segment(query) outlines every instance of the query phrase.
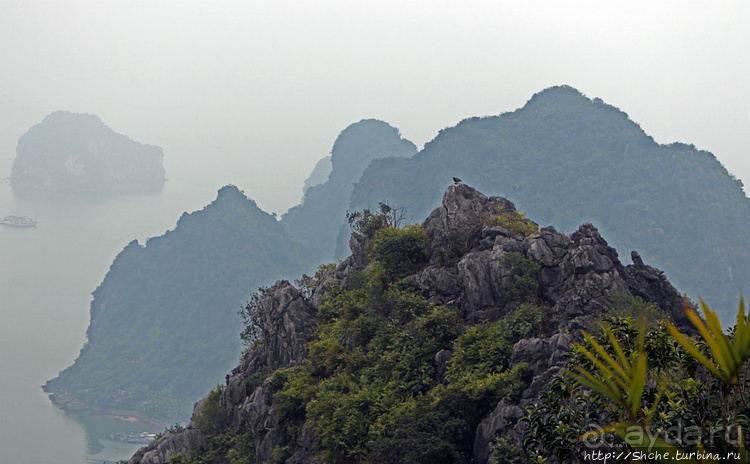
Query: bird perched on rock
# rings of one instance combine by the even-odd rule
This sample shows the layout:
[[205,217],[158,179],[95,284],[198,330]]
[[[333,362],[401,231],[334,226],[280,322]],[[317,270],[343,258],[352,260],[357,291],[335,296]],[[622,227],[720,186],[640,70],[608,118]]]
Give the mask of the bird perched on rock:
[[455,185],[456,185],[462,182],[461,178],[456,177],[451,178],[453,179]]

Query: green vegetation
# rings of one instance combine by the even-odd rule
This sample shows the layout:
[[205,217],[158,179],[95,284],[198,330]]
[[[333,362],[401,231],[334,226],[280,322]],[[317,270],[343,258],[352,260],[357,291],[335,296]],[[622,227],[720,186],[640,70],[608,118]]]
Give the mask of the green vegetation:
[[375,237],[376,233],[387,227],[391,227],[397,229],[401,228],[406,213],[404,207],[394,207],[385,202],[379,202],[378,212],[373,213],[369,208],[362,211],[346,212],[346,219],[352,231],[366,236],[371,239]]
[[[322,462],[469,462],[476,425],[504,398],[515,399],[528,380],[526,366],[508,367],[507,363],[513,344],[521,338],[529,336],[538,325],[540,310],[527,304],[501,321],[471,328],[459,337],[460,318],[450,310],[430,304],[420,296],[393,283],[372,292],[372,287],[381,285],[374,269],[362,288],[338,289],[326,297],[320,308],[321,321],[316,338],[309,346],[309,358],[304,365],[275,372],[270,381],[274,394],[274,406],[280,419],[286,422],[293,436],[306,421],[315,432],[317,455]],[[450,362],[444,379],[437,374],[434,357],[441,349],[454,349],[457,356]],[[489,342],[488,350],[482,350],[481,343]]]
[[454,353],[447,371],[446,378],[452,382],[459,382],[463,379],[489,375],[501,372],[510,366],[507,365],[514,343],[523,338],[540,335],[540,329],[545,317],[545,309],[531,303],[523,303],[514,311],[500,320],[493,322],[478,324],[467,329],[454,343]]
[[[462,319],[454,310],[431,304],[401,279],[418,271],[428,260],[428,241],[420,225],[397,228],[382,207],[378,213],[352,214],[354,228],[371,236],[370,267],[351,276],[345,285],[334,285],[320,304],[315,338],[308,346],[308,357],[303,364],[274,372],[264,385],[273,393],[273,405],[278,418],[287,426],[288,444],[274,451],[272,460],[281,462],[292,453],[303,425],[313,432],[316,459],[325,463],[386,462],[417,463],[468,463],[472,460],[474,435],[479,422],[491,412],[500,400],[518,401],[520,393],[530,380],[528,366],[508,364],[513,345],[520,339],[537,334],[546,310],[534,304],[520,302],[516,309],[498,321],[487,321],[468,328],[462,327]],[[436,353],[449,349],[454,356],[441,367],[435,363]],[[522,259],[512,262],[521,275],[537,272],[523,267],[527,263]]]
[[240,334],[240,338],[245,345],[250,347],[260,342],[261,338],[261,331],[259,311],[259,302],[268,294],[269,288],[262,286],[251,296],[249,301],[237,312],[241,318],[244,328]]
[[[601,333],[596,336],[584,333],[585,343],[575,345],[569,354],[568,374],[556,376],[538,403],[528,406],[527,427],[524,437],[524,447],[530,457],[544,460],[554,457],[563,462],[584,462],[584,453],[594,450],[661,451],[661,457],[643,462],[675,462],[678,450],[685,456],[680,462],[695,463],[717,461],[688,459],[688,453],[702,451],[725,457],[730,453],[737,453],[733,462],[746,462],[745,438],[749,430],[750,407],[746,391],[750,384],[750,326],[741,300],[734,329],[725,334],[714,311],[701,302],[706,321],[701,320],[693,309],[685,306],[688,316],[699,330],[702,338],[695,340],[683,334],[667,321],[648,331],[645,317],[638,325],[632,318],[613,317],[604,321]],[[613,462],[633,462],[630,458]],[[666,452],[672,458],[664,458]]]
[[644,318],[647,320],[647,328],[650,330],[655,328],[666,320],[668,320],[668,316],[654,303],[648,303],[640,297],[618,292],[613,294],[611,300],[611,305],[610,316],[617,318],[631,318],[632,320],[639,321]]
[[498,207],[498,215],[492,217],[489,225],[503,227],[512,233],[518,235],[525,237],[538,233],[539,231],[538,225],[531,220],[527,219],[525,215],[516,210],[504,211],[502,207]]
[[504,255],[501,261],[502,266],[511,270],[515,278],[514,285],[511,295],[515,298],[525,300],[534,300],[538,286],[538,276],[541,269],[541,265],[519,253],[509,252]]
[[414,273],[422,266],[426,265],[429,260],[429,241],[426,234],[420,225],[409,225],[402,229],[389,226],[378,231],[372,244],[371,258],[380,263],[386,271],[388,278],[393,281]]
[[[187,422],[193,403],[198,400],[220,379],[235,366],[242,347],[237,335],[244,328],[236,310],[250,297],[248,290],[300,272],[312,267],[306,251],[285,233],[275,218],[263,212],[237,188],[229,186],[221,189],[215,201],[200,211],[182,215],[174,230],[148,240],[144,247],[133,241],[116,258],[103,282],[94,293],[87,342],[75,363],[46,385],[48,391],[65,393],[93,409],[114,409],[137,410],[168,422]],[[247,343],[259,334],[247,331],[242,335]]]
[[[494,117],[471,118],[443,130],[418,153],[407,159],[391,158],[374,161],[354,187],[350,209],[365,208],[384,198],[404,206],[415,217],[424,218],[438,205],[452,174],[486,194],[505,196],[542,226],[552,225],[562,232],[572,233],[584,222],[592,222],[616,249],[623,251],[638,250],[646,262],[664,271],[674,286],[692,295],[702,297],[716,306],[724,325],[731,324],[737,291],[750,289],[750,245],[745,236],[750,227],[750,201],[743,192],[741,183],[734,179],[712,154],[684,144],[659,145],[622,111],[599,100],[588,98],[573,88],[564,86],[547,89],[533,96],[523,108]],[[516,223],[515,214],[506,219]]]

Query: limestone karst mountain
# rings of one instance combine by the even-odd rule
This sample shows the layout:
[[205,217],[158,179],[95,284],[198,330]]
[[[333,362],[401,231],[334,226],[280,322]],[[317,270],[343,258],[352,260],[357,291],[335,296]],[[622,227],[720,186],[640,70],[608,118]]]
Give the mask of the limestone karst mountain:
[[229,371],[242,351],[239,336],[242,326],[237,312],[253,291],[280,278],[296,278],[314,268],[312,256],[330,258],[334,253],[337,233],[345,221],[346,206],[353,183],[373,157],[412,154],[416,149],[410,142],[401,139],[396,129],[380,121],[364,120],[345,129],[334,144],[331,175],[318,174],[306,195],[304,203],[290,211],[281,222],[261,210],[234,187],[223,187],[214,202],[198,212],[183,215],[174,230],[148,240],[144,247],[134,241],[119,254],[101,285],[94,293],[87,343],[75,363],[45,386],[55,403],[66,409],[91,410],[131,409],[146,413],[166,421],[186,420],[192,403]]
[[331,155],[322,158],[317,162],[308,178],[305,181],[303,187],[303,196],[309,188],[323,183],[327,181],[332,170]]
[[[224,385],[197,403],[190,426],[169,431],[160,439],[138,452],[128,463],[198,462],[202,459],[245,459],[249,462],[390,462],[486,462],[497,436],[520,438],[516,426],[522,406],[537,397],[563,363],[562,355],[582,329],[610,312],[615,295],[637,298],[657,306],[679,326],[689,331],[680,296],[661,271],[646,265],[633,253],[635,264],[625,266],[592,224],[584,224],[568,237],[549,227],[540,230],[505,198],[485,196],[464,183],[448,187],[441,202],[420,227],[412,226],[399,230],[388,226],[368,235],[353,233],[350,243],[352,254],[337,266],[322,268],[316,280],[299,289],[281,280],[261,296],[256,305],[261,342],[245,354]],[[483,327],[492,328],[491,336],[482,335]]]
[[282,218],[282,222],[288,231],[310,250],[316,260],[328,260],[346,253],[336,247],[342,242],[336,238],[348,234],[345,214],[348,209],[353,185],[372,160],[387,157],[409,157],[417,151],[414,143],[402,138],[397,129],[384,122],[372,119],[368,119],[352,124],[342,131],[333,145],[331,156],[332,169],[325,182],[309,187],[306,191],[301,204],[290,209]]
[[138,192],[159,191],[165,180],[165,172],[162,164],[163,152],[159,147],[141,144],[111,130],[95,115],[56,111],[47,116],[42,122],[32,127],[19,138],[11,175],[11,184],[16,193],[73,192]]
[[730,323],[740,291],[750,292],[750,246],[744,236],[750,228],[750,201],[743,191],[741,182],[728,173],[713,154],[682,143],[659,145],[622,111],[597,98],[591,99],[570,86],[548,88],[533,96],[523,108],[497,116],[470,118],[443,130],[418,153],[409,158],[387,158],[376,160],[366,169],[354,188],[349,210],[374,209],[381,200],[404,207],[415,217],[423,217],[439,204],[443,189],[455,175],[487,194],[508,196],[523,211],[544,226],[551,225],[562,231],[571,231],[583,222],[593,222],[617,249],[639,251],[645,260],[664,270],[679,288],[694,298],[704,298],[719,309],[725,323]]
[[94,292],[86,344],[75,363],[46,384],[45,390],[51,393],[54,402],[65,409],[96,411],[119,409],[136,410],[171,423],[186,420],[193,402],[199,398],[231,369],[242,350],[240,335],[242,324],[237,312],[259,286],[269,284],[279,277],[298,275],[312,266],[307,251],[287,235],[274,217],[262,211],[235,186],[226,186],[219,190],[216,200],[199,211],[182,215],[174,229],[159,237],[151,238],[143,245],[133,241],[117,256],[104,280]]

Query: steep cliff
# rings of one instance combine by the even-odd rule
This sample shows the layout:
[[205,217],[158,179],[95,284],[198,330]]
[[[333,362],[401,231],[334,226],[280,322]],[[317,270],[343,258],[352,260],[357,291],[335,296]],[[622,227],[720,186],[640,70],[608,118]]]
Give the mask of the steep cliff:
[[[684,330],[691,331],[684,314],[682,298],[661,271],[646,265],[634,251],[632,265],[624,266],[593,225],[586,223],[568,237],[549,227],[542,229],[518,212],[508,199],[486,196],[465,184],[449,186],[441,203],[420,226],[370,235],[354,233],[350,241],[351,255],[334,268],[324,268],[300,290],[282,280],[264,294],[257,304],[260,343],[245,353],[239,366],[232,371],[213,406],[206,400],[196,405],[192,422],[186,429],[171,431],[135,455],[129,464],[165,463],[173,455],[176,462],[237,462],[244,451],[246,462],[308,463],[316,456],[326,462],[487,462],[495,439],[500,435],[520,445],[519,419],[524,413],[523,405],[537,397],[562,364],[562,354],[581,332],[610,312],[614,295],[640,298],[655,305]],[[382,267],[392,256],[404,257],[408,263],[396,272]]]
[[160,189],[166,179],[162,164],[163,152],[159,147],[141,144],[111,130],[95,115],[56,111],[22,135],[18,141],[16,157],[11,171],[11,181],[14,191],[23,193],[36,191],[59,192],[109,192],[154,191]]
[[187,420],[189,407],[234,365],[242,349],[239,336],[243,326],[237,313],[255,289],[280,277],[299,274],[311,266],[306,250],[286,234],[276,219],[261,210],[236,187],[226,186],[219,190],[216,200],[200,211],[183,214],[174,229],[159,237],[150,238],[143,246],[134,240],[118,255],[100,286],[94,291],[86,343],[76,361],[45,386],[55,403],[67,409],[101,410],[122,409],[137,410],[169,422]]

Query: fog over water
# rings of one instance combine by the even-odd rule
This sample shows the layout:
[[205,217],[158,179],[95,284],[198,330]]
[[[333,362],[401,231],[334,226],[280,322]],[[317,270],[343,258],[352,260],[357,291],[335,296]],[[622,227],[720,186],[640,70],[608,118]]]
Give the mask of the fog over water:
[[281,213],[299,201],[299,187],[318,159],[327,154],[336,135],[349,124],[367,117],[388,121],[419,146],[432,139],[439,130],[467,117],[496,114],[520,107],[537,91],[563,83],[624,110],[660,143],[685,142],[715,153],[731,172],[750,184],[750,88],[746,82],[750,71],[750,3],[743,1],[573,1],[569,2],[403,1],[350,2],[341,0],[305,1],[154,1],[44,0],[34,1],[0,0],[0,124],[24,107],[37,121],[55,109],[98,114],[108,126],[141,142],[164,147],[168,177],[180,166],[239,185],[265,209]]
[[[129,241],[164,234],[185,211],[197,211],[214,199],[218,188],[230,182],[240,187],[265,210],[281,214],[300,201],[303,181],[346,126],[363,118],[384,119],[421,147],[443,129],[467,117],[498,114],[521,107],[536,91],[564,83],[621,108],[660,144],[681,141],[712,152],[731,172],[750,186],[750,27],[749,1],[686,2],[682,1],[575,2],[259,1],[36,1],[0,0],[0,215],[27,214],[40,222],[36,229],[0,229],[0,463],[70,463],[123,459],[134,452],[91,433],[131,425],[95,418],[76,418],[53,407],[39,386],[73,362],[85,340],[91,291],[101,282],[115,256]],[[50,201],[25,201],[14,197],[7,182],[18,137],[54,110],[96,114],[114,131],[164,149],[167,183],[162,194]]]
[[182,212],[199,209],[213,199],[210,195],[179,187],[179,182],[169,182],[162,194],[123,197],[98,200],[24,201],[14,198],[9,186],[4,181],[0,186],[0,210],[13,214],[28,214],[40,222],[36,228],[0,228],[0,254],[3,263],[0,269],[0,374],[0,463],[80,463],[92,452],[99,463],[104,459],[117,460],[130,456],[140,446],[107,440],[110,433],[147,430],[162,431],[164,427],[104,418],[66,414],[54,407],[40,386],[74,361],[85,341],[91,293],[102,280],[117,253],[135,237],[143,242],[147,237],[162,234],[173,227]]

